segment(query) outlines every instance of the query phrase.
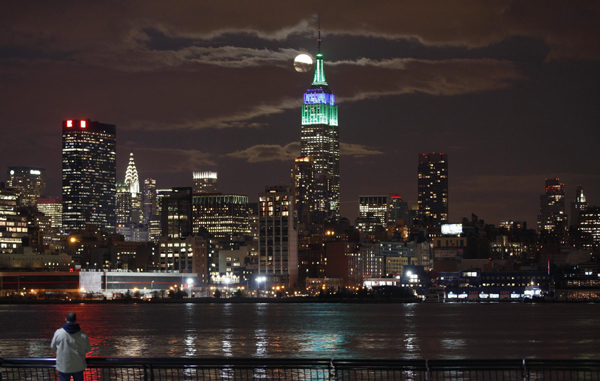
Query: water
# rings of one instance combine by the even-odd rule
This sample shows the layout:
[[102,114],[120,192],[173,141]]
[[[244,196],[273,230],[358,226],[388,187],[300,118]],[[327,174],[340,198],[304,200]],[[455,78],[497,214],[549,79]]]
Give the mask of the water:
[[77,312],[82,328],[90,335],[93,350],[90,355],[105,357],[251,357],[365,359],[503,359],[526,358],[549,359],[597,359],[600,354],[600,304],[521,304],[515,303],[477,304],[159,304],[136,304],[20,305],[0,305],[0,357],[55,357],[49,346],[54,331],[63,324],[65,314],[70,311]]

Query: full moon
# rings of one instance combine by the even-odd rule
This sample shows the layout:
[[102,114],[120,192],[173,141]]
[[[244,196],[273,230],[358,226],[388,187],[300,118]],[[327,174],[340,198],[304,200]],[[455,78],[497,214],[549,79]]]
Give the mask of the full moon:
[[297,72],[308,72],[312,67],[313,61],[311,56],[307,54],[301,54],[297,56],[296,56],[294,60],[294,67]]

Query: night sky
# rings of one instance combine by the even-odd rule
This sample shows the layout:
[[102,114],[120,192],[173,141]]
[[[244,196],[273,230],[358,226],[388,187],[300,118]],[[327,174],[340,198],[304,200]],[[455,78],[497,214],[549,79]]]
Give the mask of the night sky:
[[577,185],[582,185],[590,204],[600,204],[599,144],[600,138],[600,2],[596,1],[240,1],[76,1],[14,1],[3,4],[0,14],[0,180],[6,180],[6,166],[35,166],[47,168],[49,196],[61,196],[61,121],[70,118],[85,118],[117,125],[117,180],[123,180],[130,150],[134,154],[140,178],[155,177],[159,188],[192,185],[192,170],[217,170],[220,191],[248,195],[253,202],[266,185],[289,185],[291,163],[299,153],[302,96],[312,81],[312,73],[297,73],[293,67],[293,58],[301,52],[316,53],[318,17],[320,13],[326,78],[339,103],[342,215],[354,220],[358,212],[358,195],[397,193],[410,203],[416,203],[418,153],[443,151],[449,155],[449,195],[450,221],[456,222],[473,213],[493,224],[503,219],[526,220],[534,228],[545,177],[559,177],[566,187],[567,213]]

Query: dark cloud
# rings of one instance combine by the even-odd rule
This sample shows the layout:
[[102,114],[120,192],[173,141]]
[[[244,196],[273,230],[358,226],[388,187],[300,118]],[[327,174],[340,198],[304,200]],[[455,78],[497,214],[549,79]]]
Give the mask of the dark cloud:
[[263,144],[250,147],[244,150],[238,151],[232,153],[226,154],[226,156],[239,159],[243,159],[251,163],[255,163],[271,161],[288,161],[291,163],[300,153],[300,142],[293,142],[284,146]]
[[[293,142],[284,146],[276,145],[258,145],[242,150],[227,154],[226,156],[239,159],[244,159],[250,163],[254,163],[272,161],[292,161],[300,155],[300,143]],[[359,144],[353,144],[340,142],[340,156],[363,157],[373,155],[379,155],[384,153]]]

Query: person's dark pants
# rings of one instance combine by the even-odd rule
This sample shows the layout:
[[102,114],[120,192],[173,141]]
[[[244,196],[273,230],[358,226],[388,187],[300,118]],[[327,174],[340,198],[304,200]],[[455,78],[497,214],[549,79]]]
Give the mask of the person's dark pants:
[[74,381],[84,381],[84,371],[79,371],[81,372],[69,373],[64,373],[58,372],[60,381],[70,381],[72,376]]

